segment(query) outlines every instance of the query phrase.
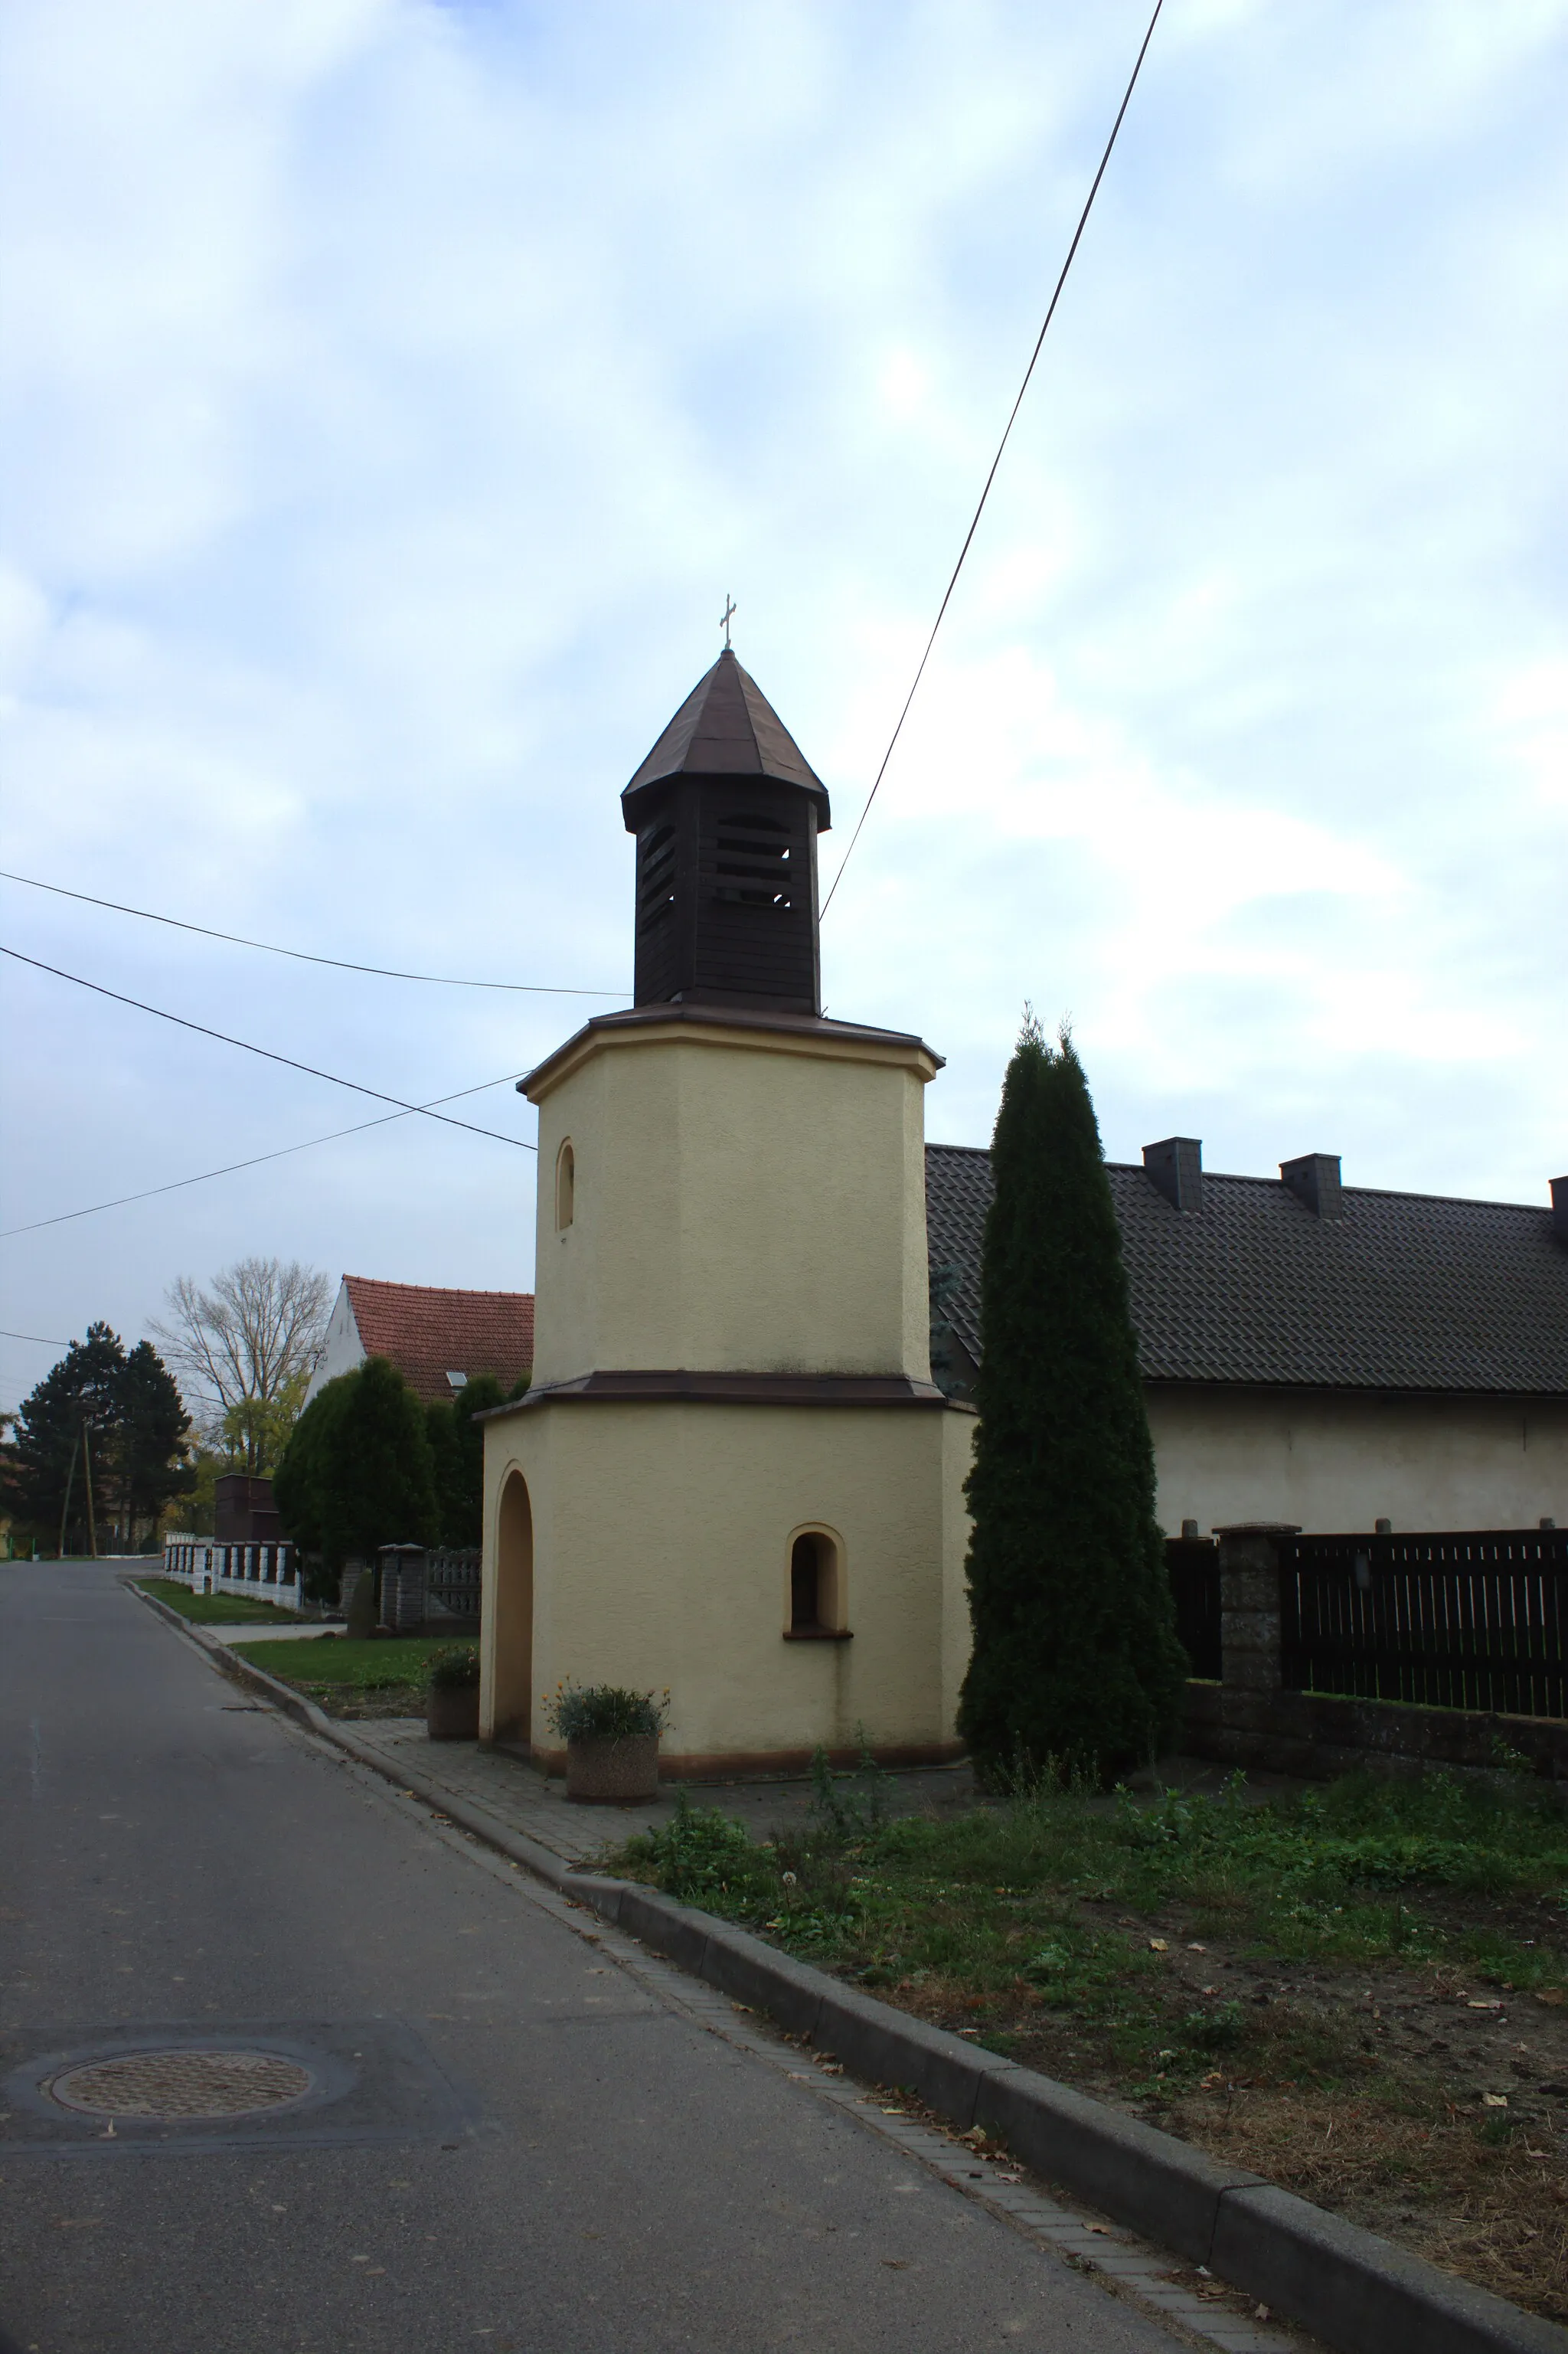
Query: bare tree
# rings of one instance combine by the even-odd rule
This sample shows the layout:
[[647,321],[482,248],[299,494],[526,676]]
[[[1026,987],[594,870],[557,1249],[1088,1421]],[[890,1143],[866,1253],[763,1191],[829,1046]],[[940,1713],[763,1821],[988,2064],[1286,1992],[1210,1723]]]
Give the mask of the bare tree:
[[181,1277],[165,1294],[168,1321],[151,1326],[171,1367],[181,1376],[199,1426],[252,1473],[263,1473],[274,1465],[323,1349],[334,1294],[329,1276],[293,1261],[249,1257],[219,1271],[206,1290],[189,1277]]

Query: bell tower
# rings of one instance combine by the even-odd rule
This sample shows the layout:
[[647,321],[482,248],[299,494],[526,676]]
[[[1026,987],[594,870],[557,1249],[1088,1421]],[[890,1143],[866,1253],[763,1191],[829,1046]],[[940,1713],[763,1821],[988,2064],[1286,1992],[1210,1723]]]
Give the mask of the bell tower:
[[819,985],[816,834],[830,822],[827,790],[727,647],[674,716],[621,796],[637,852],[634,1005],[593,1016],[519,1084],[539,1112],[535,1349],[530,1389],[487,1417],[481,1719],[484,1738],[523,1744],[552,1772],[564,1762],[535,1712],[538,1694],[562,1681],[670,1690],[663,1770],[683,1776],[802,1770],[818,1746],[852,1757],[865,1736],[887,1762],[926,1762],[955,1755],[954,1713],[968,1649],[963,1493],[974,1415],[931,1382],[922,1098],[941,1061],[918,1035],[823,1016]]
[[831,823],[829,794],[753,680],[727,647],[673,718],[621,795],[625,826],[637,839],[634,996],[638,1008],[662,1002],[744,1007],[813,1016],[821,1015],[816,839]]

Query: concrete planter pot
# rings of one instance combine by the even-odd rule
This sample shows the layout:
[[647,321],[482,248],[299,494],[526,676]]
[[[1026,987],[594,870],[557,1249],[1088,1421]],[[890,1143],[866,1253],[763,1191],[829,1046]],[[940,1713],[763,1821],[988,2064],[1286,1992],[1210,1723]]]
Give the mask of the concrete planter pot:
[[598,1738],[567,1742],[567,1798],[581,1803],[631,1804],[652,1800],[658,1796],[658,1733],[614,1739]]
[[480,1691],[477,1684],[467,1686],[429,1686],[427,1697],[427,1729],[429,1738],[435,1741],[478,1740]]

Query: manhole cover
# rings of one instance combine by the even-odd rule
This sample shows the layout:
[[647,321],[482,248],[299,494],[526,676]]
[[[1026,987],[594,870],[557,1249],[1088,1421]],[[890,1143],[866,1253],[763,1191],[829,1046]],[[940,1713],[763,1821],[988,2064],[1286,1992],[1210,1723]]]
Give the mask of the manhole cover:
[[53,2099],[69,2109],[112,2118],[192,2119],[231,2117],[278,2107],[295,2101],[312,2089],[313,2078],[305,2067],[278,2055],[260,2052],[175,2050],[130,2054],[78,2066],[55,2078],[48,2088]]

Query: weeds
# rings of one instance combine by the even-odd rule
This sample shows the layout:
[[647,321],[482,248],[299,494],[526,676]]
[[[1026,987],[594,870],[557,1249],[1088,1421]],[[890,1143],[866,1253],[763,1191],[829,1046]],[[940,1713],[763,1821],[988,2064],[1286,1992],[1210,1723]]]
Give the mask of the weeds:
[[1530,1946],[1485,1924],[1450,1932],[1434,1915],[1436,1894],[1562,1902],[1568,1884],[1568,1819],[1547,1795],[1462,1783],[1437,1774],[1405,1786],[1357,1777],[1288,1799],[1256,1804],[1237,1775],[1217,1797],[1167,1791],[1142,1806],[1124,1788],[1108,1809],[1063,1774],[1017,1782],[1004,1802],[953,1819],[888,1819],[887,1778],[866,1760],[853,1776],[836,1775],[821,1751],[813,1761],[813,1808],[804,1832],[759,1847],[728,1817],[683,1806],[673,1824],[628,1844],[623,1863],[689,1900],[718,1888],[736,1916],[841,1948],[840,1963],[963,1976],[981,1989],[1025,1976],[1047,2001],[1133,1967],[1127,1938],[1086,1933],[1076,1917],[1083,1905],[1118,1905],[1148,1916],[1180,1904],[1200,1935],[1207,1928],[1259,1955],[1288,1961],[1392,1961],[1425,1967],[1446,1958],[1520,1988],[1561,1984],[1563,1955],[1551,1939]]
[[860,1754],[853,1782],[833,1772],[826,1749],[819,1744],[811,1756],[812,1809],[820,1833],[840,1840],[876,1839],[882,1832],[889,1817],[892,1777],[875,1762],[863,1726],[856,1726]]
[[[669,1822],[630,1839],[619,1853],[622,1867],[651,1879],[664,1892],[684,1902],[714,1905],[714,1899],[726,1899],[752,1913],[764,1899],[769,1880],[770,1850],[755,1845],[743,1825],[716,1809],[693,1808],[683,1787],[678,1794],[675,1815]],[[713,1909],[730,1910],[728,1903]]]
[[[1021,2013],[1082,2028],[1103,2060],[1157,2101],[1224,2061],[1293,2084],[1363,2084],[1375,2061],[1340,2020],[1272,2003],[1266,1985],[1244,2006],[1234,1985],[1205,1984],[1202,1966],[1174,1967],[1217,1937],[1248,1967],[1444,1968],[1512,1989],[1562,1986],[1568,1956],[1550,1935],[1525,1943],[1501,1923],[1443,1920],[1443,1906],[1478,1896],[1552,1903],[1568,1883],[1568,1819],[1532,1791],[1463,1784],[1441,1776],[1395,1787],[1358,1778],[1287,1799],[1255,1803],[1238,1775],[1217,1797],[1167,1791],[1142,1806],[1124,1789],[1108,1808],[1060,1770],[1016,1779],[1006,1800],[950,1819],[888,1819],[885,1776],[836,1776],[821,1752],[813,1763],[813,1807],[805,1830],[759,1846],[731,1818],[682,1803],[673,1822],[627,1843],[619,1864],[671,1893],[747,1923],[790,1948],[938,2016],[969,2011],[990,2041]],[[1178,1944],[1146,1930],[1175,1913],[1182,1919]]]

